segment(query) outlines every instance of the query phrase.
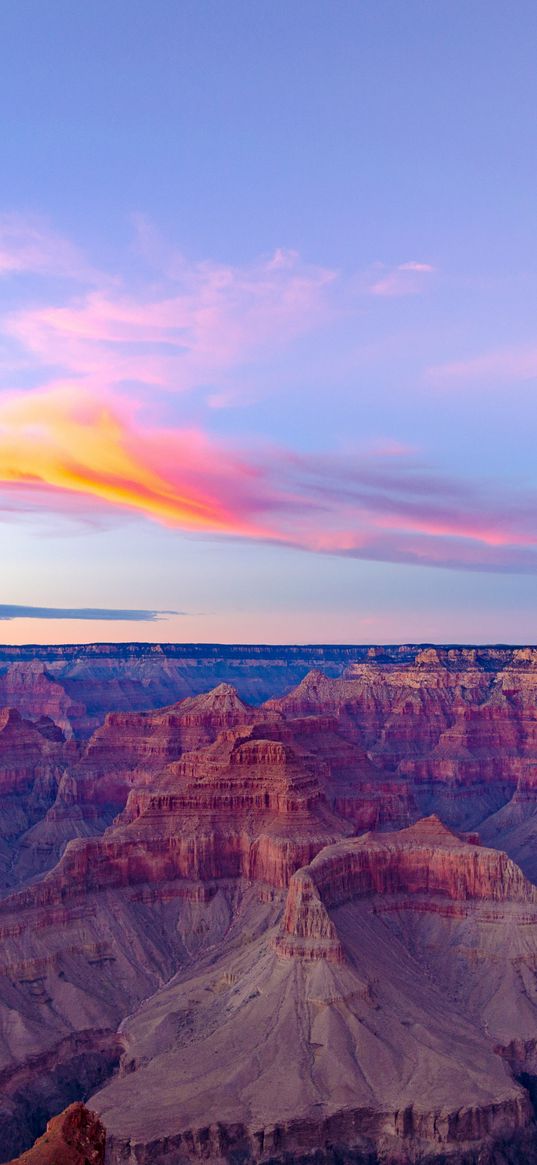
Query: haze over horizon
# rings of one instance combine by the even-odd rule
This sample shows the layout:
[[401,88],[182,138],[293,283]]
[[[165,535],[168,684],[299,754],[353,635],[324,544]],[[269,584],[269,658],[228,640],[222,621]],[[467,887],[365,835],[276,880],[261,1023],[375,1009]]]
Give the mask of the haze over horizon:
[[3,119],[0,218],[0,644],[110,641],[260,643],[536,643],[537,491],[534,445],[537,371],[535,225],[537,8],[527,0],[514,7],[501,0],[341,3],[195,0],[115,0],[113,5],[72,0],[6,0],[0,11],[0,88]]

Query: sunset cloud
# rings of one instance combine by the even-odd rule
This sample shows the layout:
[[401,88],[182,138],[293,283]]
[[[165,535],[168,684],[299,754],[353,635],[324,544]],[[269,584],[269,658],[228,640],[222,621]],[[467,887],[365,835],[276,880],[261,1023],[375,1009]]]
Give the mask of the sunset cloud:
[[245,450],[233,447],[198,428],[159,427],[149,422],[140,407],[109,394],[99,397],[64,383],[48,390],[14,394],[0,401],[0,505],[6,516],[43,506],[47,511],[76,517],[78,506],[95,507],[96,521],[101,512],[119,517],[123,513],[146,518],[198,535],[254,539],[325,553],[381,560],[487,570],[537,571],[537,493],[503,489],[500,496],[490,484],[451,479],[419,464],[410,453],[389,451],[357,455],[313,455],[260,445]]
[[[0,514],[5,520],[62,515],[88,527],[144,518],[202,537],[254,539],[316,552],[385,561],[433,564],[467,569],[530,571],[537,570],[537,493],[446,476],[420,463],[411,444],[381,438],[367,441],[356,454],[305,453],[252,438],[232,441],[212,434],[222,411],[235,403],[245,389],[238,373],[270,358],[278,349],[319,331],[331,321],[352,314],[358,301],[374,313],[373,297],[411,296],[425,289],[435,270],[430,263],[410,259],[391,268],[379,263],[346,285],[339,271],[305,262],[296,251],[280,249],[252,263],[234,264],[190,260],[167,245],[144,219],[138,221],[134,252],[146,267],[129,281],[91,270],[78,250],[36,221],[9,216],[0,219],[0,272],[38,276],[35,291],[18,306],[16,296],[2,318],[5,391],[0,396]],[[445,381],[530,372],[537,364],[533,349],[500,352],[435,370]],[[179,424],[167,413],[170,394],[203,389],[196,424]],[[316,407],[304,372],[303,415]],[[45,274],[54,280],[43,295],[40,279]]]
[[[0,400],[0,481],[7,486],[22,486],[30,493],[46,488],[52,509],[56,498],[60,504],[66,496],[81,496],[136,511],[163,522],[188,529],[232,532],[253,535],[270,532],[258,525],[249,514],[263,509],[262,494],[256,493],[256,469],[211,442],[200,430],[159,429],[136,424],[136,408],[124,401],[100,397],[68,385],[60,385],[46,391],[16,394]],[[243,480],[247,479],[251,489],[240,491]]]

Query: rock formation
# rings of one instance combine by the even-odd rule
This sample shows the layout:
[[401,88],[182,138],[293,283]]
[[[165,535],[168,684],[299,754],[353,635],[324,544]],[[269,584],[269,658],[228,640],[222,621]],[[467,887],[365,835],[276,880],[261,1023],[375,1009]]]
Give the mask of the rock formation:
[[[4,658],[0,684],[17,706],[0,711],[0,874],[0,1161],[28,1148],[49,1117],[73,1101],[89,1099],[108,1131],[107,1165],[183,1165],[196,1161],[323,1162],[480,1165],[537,1161],[537,1135],[530,1096],[537,1073],[537,891],[531,879],[537,878],[537,652],[533,649],[326,649],[330,677],[316,667],[304,676],[307,653],[325,649],[299,649],[278,665],[277,649],[241,649],[218,660],[213,648],[191,649],[191,660],[151,648],[142,653],[125,649],[49,649],[51,658]],[[192,690],[205,669],[238,670],[260,694],[262,668],[303,669],[296,689],[253,706],[224,678],[209,693]]]

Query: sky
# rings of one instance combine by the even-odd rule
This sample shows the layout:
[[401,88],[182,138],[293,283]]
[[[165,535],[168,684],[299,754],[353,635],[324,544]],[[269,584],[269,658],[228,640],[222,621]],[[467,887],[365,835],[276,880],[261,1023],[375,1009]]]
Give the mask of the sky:
[[2,0],[0,7],[0,642],[174,641],[193,642],[537,642],[537,402],[537,5],[529,0],[250,0]]

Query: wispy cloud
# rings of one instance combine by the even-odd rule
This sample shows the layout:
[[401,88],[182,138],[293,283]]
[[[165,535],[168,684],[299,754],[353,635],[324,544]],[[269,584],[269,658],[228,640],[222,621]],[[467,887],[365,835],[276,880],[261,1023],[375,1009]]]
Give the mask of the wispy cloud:
[[[51,230],[49,226],[36,216],[26,216],[15,213],[0,214],[0,276],[27,273],[64,277],[84,282],[91,282],[98,278],[97,273],[86,261],[82,253],[73,243]],[[104,280],[104,275],[98,277]]]
[[155,622],[172,615],[182,615],[186,612],[170,611],[157,611],[130,609],[87,608],[66,608],[44,607],[10,604],[0,604],[0,621],[8,621],[21,618],[26,619],[102,621],[118,621]]
[[[341,318],[373,308],[374,298],[417,295],[425,289],[434,269],[430,263],[412,260],[391,267],[380,263],[367,270],[346,276],[336,269],[305,261],[295,250],[279,249],[254,261],[236,264],[189,259],[160,237],[152,224],[139,215],[135,220],[136,239],[129,255],[130,278],[96,269],[76,247],[37,218],[0,214],[0,276],[11,277],[9,304],[0,318],[0,338],[8,356],[0,370],[0,383],[13,388],[13,373],[34,384],[66,379],[96,391],[138,385],[175,394],[199,388],[209,407],[223,408],[239,403],[236,371],[266,360],[287,346]],[[22,283],[22,297],[17,299],[17,275],[34,276],[31,295]]]
[[494,383],[531,380],[537,378],[537,344],[500,348],[461,360],[430,366],[425,373],[429,382],[440,385],[448,385],[469,383],[474,384],[481,382],[487,386]]
[[[296,252],[280,250],[250,265],[234,266],[208,261],[192,261],[171,252],[157,278],[153,271],[126,290],[119,279],[88,271],[87,288],[66,295],[62,301],[13,309],[4,315],[1,328],[9,342],[18,346],[18,362],[26,362],[27,369],[40,370],[42,382],[60,374],[99,390],[119,384],[135,382],[175,392],[217,384],[219,392],[230,388],[221,382],[222,375],[261,353],[280,347],[320,324],[329,314],[329,291],[337,276],[335,271],[303,262]],[[67,242],[22,223],[3,224],[0,219],[0,272],[29,271],[80,277],[84,269],[83,259]]]
[[199,429],[158,428],[136,406],[110,394],[99,396],[66,386],[45,391],[15,394],[0,402],[0,479],[12,510],[32,509],[40,500],[47,510],[77,515],[80,505],[95,505],[96,521],[101,507],[111,514],[131,513],[200,534],[260,539],[319,552],[382,560],[486,570],[537,571],[537,492],[497,489],[493,483],[460,480],[434,472],[409,453],[385,450],[353,456],[300,454],[278,447],[237,449]]
[[370,283],[369,290],[372,295],[383,297],[397,297],[420,294],[425,290],[427,277],[431,275],[435,269],[431,264],[414,261],[410,261],[399,264],[394,269],[380,268],[374,280]]

